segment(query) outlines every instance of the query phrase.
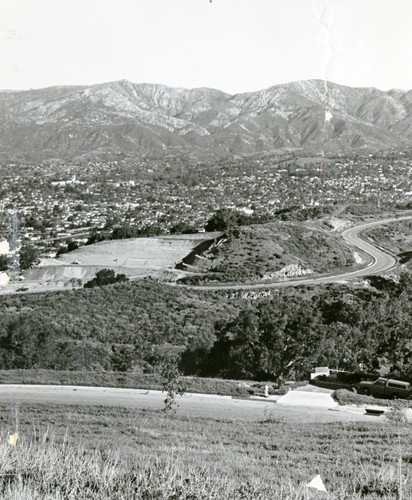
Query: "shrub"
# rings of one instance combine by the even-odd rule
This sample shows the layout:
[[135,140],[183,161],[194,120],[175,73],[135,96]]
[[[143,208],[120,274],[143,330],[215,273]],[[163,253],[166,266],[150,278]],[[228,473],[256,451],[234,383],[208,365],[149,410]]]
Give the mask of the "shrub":
[[[345,389],[337,389],[331,396],[341,405],[376,405],[389,407],[393,406],[393,401],[388,400],[384,399],[378,399],[371,396],[362,395],[351,392]],[[402,400],[407,407],[412,407],[412,402]]]

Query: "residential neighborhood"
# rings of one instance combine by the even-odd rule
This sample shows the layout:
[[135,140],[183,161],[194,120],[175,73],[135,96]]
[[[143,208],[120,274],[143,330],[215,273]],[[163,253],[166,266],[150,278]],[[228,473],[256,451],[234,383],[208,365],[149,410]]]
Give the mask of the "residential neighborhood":
[[188,232],[202,231],[206,223],[218,208],[228,208],[244,212],[270,215],[291,207],[303,208],[341,204],[393,205],[412,202],[412,151],[389,153],[354,153],[329,155],[289,152],[273,155],[261,155],[238,159],[232,158],[203,162],[184,156],[147,156],[139,158],[122,154],[102,160],[79,161],[71,163],[60,161],[47,161],[31,164],[3,163],[0,168],[0,239],[9,239],[11,232],[10,216],[17,213],[21,243],[35,246],[45,255],[55,255],[61,246],[70,241],[80,245],[87,241],[92,231],[110,230],[123,223],[138,228],[153,228],[148,234],[166,234],[184,229]]

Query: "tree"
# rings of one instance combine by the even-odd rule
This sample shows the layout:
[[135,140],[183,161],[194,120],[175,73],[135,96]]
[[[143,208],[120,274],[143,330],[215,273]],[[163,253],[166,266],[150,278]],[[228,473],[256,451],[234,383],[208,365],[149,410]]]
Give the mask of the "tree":
[[70,252],[75,250],[79,248],[79,246],[77,242],[72,240],[70,242],[69,240],[67,247],[67,251]]
[[21,314],[15,319],[11,321],[0,330],[0,361],[2,368],[9,369],[25,369],[32,368],[38,365],[45,366],[45,361],[53,330],[53,325],[47,323],[44,318],[33,320],[30,314]]
[[33,246],[29,245],[23,245],[20,251],[19,255],[20,263],[20,267],[22,270],[31,268],[36,261],[38,257],[38,252]]
[[176,411],[176,406],[178,406],[176,399],[177,396],[183,396],[186,391],[186,386],[181,382],[180,377],[181,375],[177,365],[174,361],[168,360],[160,364],[159,369],[162,380],[163,389],[162,392],[166,392],[166,397],[164,401],[164,406],[163,411],[167,413]]
[[114,270],[110,269],[102,269],[96,273],[95,278],[89,281],[84,284],[84,288],[91,288],[99,286],[104,286],[116,283],[128,281],[127,275],[123,274],[115,274]]
[[218,210],[205,225],[205,231],[224,231],[236,227],[238,218],[238,213],[228,209],[223,208]]
[[[200,352],[192,353],[198,356],[195,360],[195,368],[203,366],[203,375],[230,378],[262,380],[280,380],[290,376],[299,379],[305,377],[322,353],[323,333],[319,323],[321,318],[310,301],[300,301],[290,297],[283,300],[261,302],[258,306],[242,310],[237,317],[222,325],[217,325],[216,332],[217,339],[202,364],[199,359]],[[193,355],[187,351],[182,357],[182,363],[193,364]]]
[[197,228],[187,223],[181,222],[179,222],[170,228],[170,233],[173,234],[185,234],[198,233]]
[[8,259],[6,255],[0,255],[0,272],[7,271],[9,266]]

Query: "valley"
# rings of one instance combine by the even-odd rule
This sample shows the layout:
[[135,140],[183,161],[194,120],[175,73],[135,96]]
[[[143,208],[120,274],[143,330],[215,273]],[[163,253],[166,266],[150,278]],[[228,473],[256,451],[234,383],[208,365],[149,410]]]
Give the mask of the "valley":
[[405,500],[412,497],[412,141],[411,2],[314,0],[252,2],[245,0],[124,1],[0,0],[0,495],[3,500]]

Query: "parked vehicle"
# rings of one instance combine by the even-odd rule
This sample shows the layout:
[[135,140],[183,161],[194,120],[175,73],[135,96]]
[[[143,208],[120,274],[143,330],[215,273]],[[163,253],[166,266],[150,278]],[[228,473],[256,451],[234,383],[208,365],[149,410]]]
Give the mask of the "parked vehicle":
[[412,387],[410,383],[393,379],[387,379],[381,377],[374,381],[363,381],[359,383],[357,389],[360,394],[370,395],[377,398],[388,399],[397,398],[408,399],[412,394]]

